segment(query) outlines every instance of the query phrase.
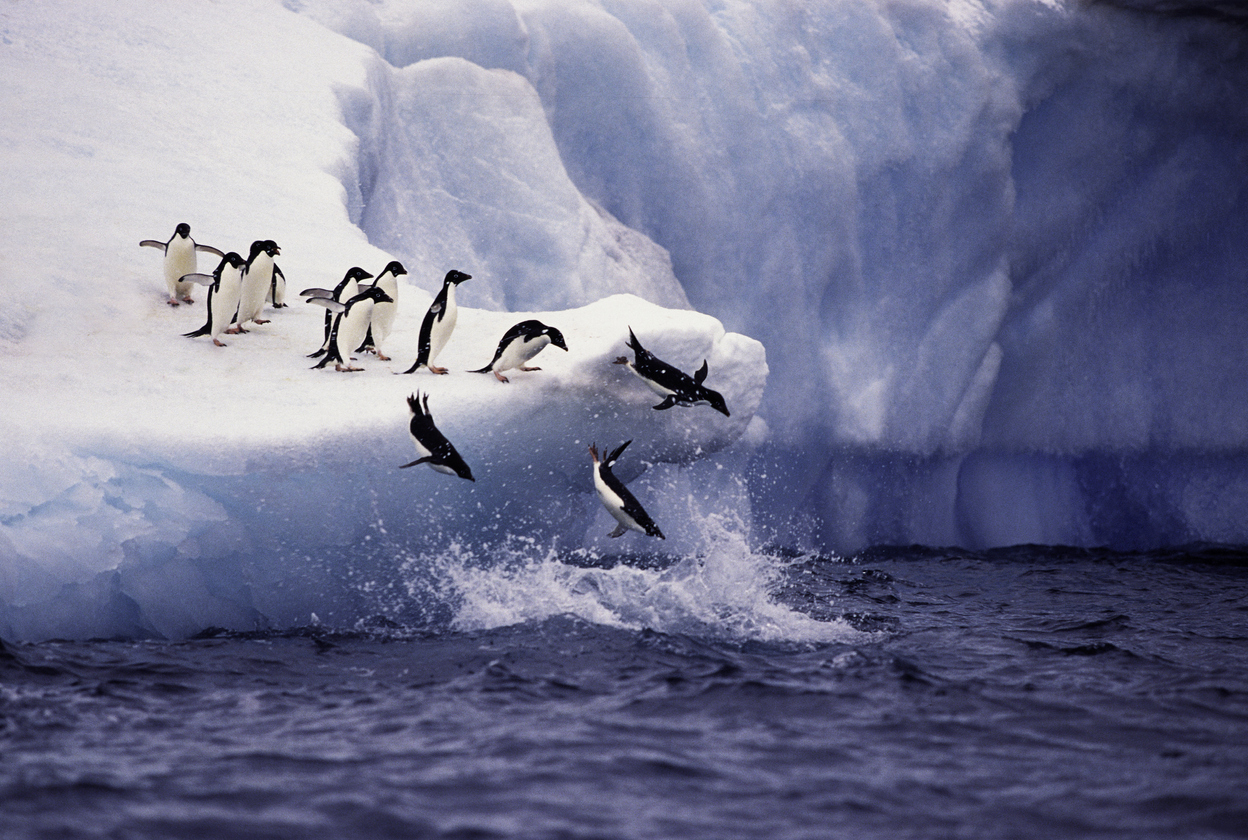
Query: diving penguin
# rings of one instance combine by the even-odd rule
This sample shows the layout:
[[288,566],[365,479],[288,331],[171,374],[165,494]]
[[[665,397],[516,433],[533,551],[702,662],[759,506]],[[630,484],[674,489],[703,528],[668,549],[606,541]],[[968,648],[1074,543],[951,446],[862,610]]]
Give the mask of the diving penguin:
[[[331,290],[320,288],[311,288],[301,291],[300,295],[305,297],[305,302],[314,302],[312,298],[325,298],[342,303],[358,294],[360,281],[373,277],[370,273],[357,266],[348,270],[341,281]],[[316,358],[326,353],[329,346],[334,316],[334,312],[328,308],[325,316],[323,342],[320,348],[312,354],[308,354],[308,358]]]
[[402,372],[406,374],[414,373],[422,367],[427,367],[433,374],[448,374],[447,368],[435,366],[433,362],[446,344],[457,322],[457,307],[455,299],[455,290],[459,283],[472,277],[457,270],[450,270],[445,276],[441,290],[431,304],[422,322],[418,340],[418,355],[411,368]]
[[477,373],[492,372],[498,380],[505,383],[510,381],[501,372],[514,368],[523,371],[538,371],[539,367],[526,367],[525,364],[549,344],[568,350],[562,334],[558,329],[545,325],[537,320],[527,320],[517,324],[508,330],[500,341],[492,361],[484,367],[470,372]]
[[382,346],[390,332],[396,315],[399,291],[397,278],[408,273],[399,261],[391,261],[375,279],[373,285],[381,288],[393,301],[388,303],[377,303],[374,309],[368,332],[357,352],[374,352],[379,360],[386,361],[391,359],[383,353]]
[[[313,369],[326,367],[330,361],[335,362],[335,370],[342,372],[358,372],[364,369],[351,365],[350,348],[358,346],[366,334],[375,304],[379,302],[390,302],[391,298],[379,287],[371,286],[343,303],[325,297],[312,297],[306,301],[324,306],[335,314],[328,348],[322,359]],[[348,348],[344,354],[343,348]]]
[[207,252],[219,257],[225,256],[222,252],[210,246],[196,244],[190,236],[190,226],[186,223],[179,223],[170,239],[166,242],[148,239],[140,241],[140,246],[161,249],[164,253],[164,274],[169,296],[167,301],[170,306],[179,306],[181,301],[189,303],[195,302],[190,296],[193,283],[189,281],[182,281],[181,278],[197,272],[197,252]]
[[625,442],[612,452],[600,463],[596,445],[590,445],[589,450],[594,463],[594,483],[598,496],[608,511],[619,523],[609,536],[616,539],[630,529],[647,535],[665,539],[664,535],[635,498],[610,470],[631,440]]
[[428,395],[417,392],[407,398],[411,418],[409,426],[409,432],[420,457],[399,467],[406,468],[427,462],[434,470],[476,482],[469,467],[453,446],[436,427],[428,408]]
[[630,327],[628,347],[635,352],[635,361],[630,363],[626,356],[619,356],[614,363],[625,365],[654,391],[665,399],[659,404],[652,407],[657,410],[664,410],[676,405],[687,406],[708,405],[727,416],[731,416],[722,395],[702,385],[708,373],[708,366],[706,359],[692,378],[676,368],[658,358],[642,347]]
[[244,259],[234,251],[225,254],[212,275],[194,273],[183,276],[180,280],[209,286],[207,306],[208,315],[205,325],[198,330],[183,335],[187,337],[210,336],[216,346],[222,347],[227,346],[219,340],[219,336],[230,323],[237,311]]
[[273,258],[281,252],[274,240],[257,240],[252,243],[249,256],[243,270],[239,307],[235,323],[226,331],[232,334],[246,333],[245,325],[250,322],[261,325],[269,322],[259,317],[263,309],[267,293],[271,287],[276,266]]

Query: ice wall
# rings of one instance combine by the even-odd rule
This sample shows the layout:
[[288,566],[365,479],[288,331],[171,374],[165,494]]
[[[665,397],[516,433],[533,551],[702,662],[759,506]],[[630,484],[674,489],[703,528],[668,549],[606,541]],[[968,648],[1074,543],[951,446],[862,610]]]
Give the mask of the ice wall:
[[[1248,79],[1245,33],[1232,4],[1129,4],[1132,8],[1040,0],[786,4],[766,2],[483,2],[451,4],[303,4],[302,12],[377,49],[395,91],[422,75],[460,73],[491,128],[464,117],[466,135],[499,129],[510,114],[544,112],[545,124],[510,130],[521,153],[548,130],[571,183],[613,225],[617,221],[662,245],[690,304],[765,342],[773,372],[764,411],[775,437],[752,482],[762,511],[801,511],[773,522],[783,540],[803,531],[826,547],[846,549],[874,542],[989,544],[1032,541],[1130,545],[1246,538],[1248,395],[1237,383],[1248,361],[1246,273],[1248,114],[1240,102]],[[426,180],[387,161],[370,165],[360,215],[371,238],[390,243],[406,215],[398,199]],[[416,111],[381,102],[402,128],[385,132],[375,146],[429,132]],[[548,194],[570,196],[569,185],[559,179]]]

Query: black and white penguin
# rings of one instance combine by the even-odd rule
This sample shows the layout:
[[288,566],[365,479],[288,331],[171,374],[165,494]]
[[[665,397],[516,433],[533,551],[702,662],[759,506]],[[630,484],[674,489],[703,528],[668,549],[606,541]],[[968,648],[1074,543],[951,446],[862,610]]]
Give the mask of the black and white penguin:
[[659,359],[642,347],[630,327],[628,347],[634,351],[635,359],[632,363],[624,356],[618,357],[613,364],[625,365],[664,400],[659,404],[652,407],[657,410],[664,410],[676,405],[687,406],[708,405],[727,416],[731,416],[721,393],[705,387],[703,383],[708,373],[708,366],[706,359],[692,378],[669,364]]
[[399,298],[398,277],[407,273],[400,261],[391,261],[375,279],[373,285],[382,289],[393,301],[388,303],[379,303],[375,305],[368,333],[357,352],[374,352],[380,361],[389,361],[390,357],[384,354],[382,347],[391,330],[397,311],[397,305]]
[[493,372],[494,376],[504,384],[510,380],[501,373],[512,368],[524,371],[538,371],[540,367],[526,367],[525,364],[549,344],[553,345],[567,351],[567,346],[561,333],[558,329],[545,325],[537,320],[527,320],[517,324],[508,330],[500,341],[492,361],[484,367],[470,372],[477,373]]
[[362,340],[367,332],[375,304],[379,302],[389,302],[390,298],[379,287],[371,286],[343,303],[322,297],[309,298],[307,302],[322,305],[335,314],[328,350],[314,369],[324,368],[331,361],[335,362],[335,370],[342,372],[360,372],[363,368],[351,365],[350,349],[343,353],[342,348],[356,347]]
[[194,283],[180,280],[184,276],[197,273],[197,252],[211,253],[218,257],[225,256],[221,251],[210,246],[196,244],[190,236],[190,226],[186,223],[179,223],[170,239],[166,242],[148,239],[140,241],[140,247],[149,247],[161,249],[164,254],[164,272],[168,293],[168,305],[178,307],[181,301],[192,303],[191,290]]
[[589,450],[594,463],[593,474],[595,488],[602,503],[619,524],[608,536],[616,539],[630,529],[647,535],[665,539],[664,535],[632,494],[612,472],[611,468],[632,440],[623,443],[600,462],[596,445],[590,445]]
[[431,304],[422,322],[418,342],[418,354],[413,366],[402,373],[408,374],[413,373],[425,366],[434,374],[448,374],[447,368],[435,366],[434,361],[446,344],[457,322],[457,307],[455,299],[455,290],[458,285],[472,276],[452,269],[445,276],[441,290]]
[[207,306],[207,322],[198,330],[185,334],[186,337],[210,336],[216,346],[226,346],[218,337],[228,327],[237,312],[244,259],[234,251],[225,254],[212,275],[193,273],[179,278],[185,282],[191,282],[209,286]]
[[271,303],[274,309],[285,308],[286,280],[282,271],[275,263],[274,266],[272,279],[269,290],[266,294],[266,302]]
[[[314,302],[312,298],[326,298],[340,303],[344,303],[359,293],[359,282],[373,277],[370,273],[357,266],[348,270],[341,281],[331,290],[320,288],[309,288],[300,292],[307,302]],[[318,358],[328,351],[335,312],[326,306],[323,338],[323,342],[320,348],[312,354],[308,354],[308,358]]]
[[260,318],[268,292],[272,284],[276,266],[273,258],[280,253],[280,247],[272,240],[258,240],[253,242],[243,272],[239,306],[236,321],[227,332],[235,334],[248,332],[244,327],[249,323],[260,325],[268,323],[267,319]]
[[419,457],[415,460],[399,467],[403,469],[425,463],[435,470],[450,475],[455,475],[470,481],[475,481],[469,467],[453,446],[436,427],[428,408],[428,395],[417,392],[407,398],[408,405],[411,416],[409,431]]

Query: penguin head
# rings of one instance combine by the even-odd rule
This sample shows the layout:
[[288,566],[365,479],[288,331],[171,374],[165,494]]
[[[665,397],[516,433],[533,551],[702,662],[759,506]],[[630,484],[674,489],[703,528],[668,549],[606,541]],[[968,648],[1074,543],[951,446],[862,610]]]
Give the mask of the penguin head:
[[371,298],[377,303],[394,303],[393,298],[387,294],[384,290],[374,284],[361,293],[361,297],[367,297]]
[[222,260],[217,269],[218,274],[227,265],[234,268],[241,268],[245,263],[242,257],[236,252],[231,251],[223,255]]
[[256,240],[251,243],[249,253],[249,261],[254,259],[260,253],[265,250],[265,242],[261,240]]
[[263,249],[270,257],[280,255],[280,249],[276,242],[272,240],[265,240],[263,244]]
[[455,270],[450,270],[446,275],[444,279],[444,284],[453,284],[457,285],[468,279],[471,279],[471,275]]
[[398,276],[406,275],[407,272],[402,263],[396,260],[387,264],[382,273],[389,273],[397,277]]
[[726,416],[731,416],[723,396],[717,392],[707,388],[704,397],[709,405]]
[[352,280],[359,281],[369,279],[373,277],[373,275],[357,265],[348,270],[344,277],[344,281],[348,281]]
[[553,327],[545,327],[542,332],[549,337],[552,345],[560,348],[566,351],[569,350],[562,334],[559,330]]
[[190,236],[190,224],[183,222],[177,225],[175,229],[175,235],[182,238],[186,238]]

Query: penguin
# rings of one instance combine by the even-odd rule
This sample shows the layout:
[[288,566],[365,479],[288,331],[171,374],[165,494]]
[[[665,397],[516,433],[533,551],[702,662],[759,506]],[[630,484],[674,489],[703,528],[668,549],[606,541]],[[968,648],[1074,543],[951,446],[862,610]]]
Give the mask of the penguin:
[[409,374],[413,373],[425,366],[434,374],[446,374],[449,370],[432,364],[448,340],[457,322],[457,307],[455,299],[455,290],[458,285],[472,276],[453,269],[445,276],[441,290],[431,304],[423,320],[419,334],[418,354],[416,360],[410,368],[402,373]]
[[184,276],[197,273],[197,252],[211,253],[218,257],[225,256],[221,251],[210,246],[196,244],[190,236],[190,226],[186,223],[179,223],[170,239],[166,242],[148,239],[142,240],[139,247],[149,247],[161,249],[165,255],[164,264],[164,271],[168,294],[167,304],[173,307],[179,306],[181,301],[189,303],[194,302],[190,295],[193,282],[180,280]]
[[270,322],[259,317],[263,309],[267,293],[272,285],[275,267],[274,258],[281,250],[273,240],[258,240],[251,244],[250,253],[243,271],[239,308],[235,324],[226,331],[232,334],[246,333],[245,325],[250,322],[260,325]]
[[329,347],[321,361],[313,369],[326,367],[330,361],[335,362],[335,370],[342,372],[360,372],[363,368],[351,366],[350,349],[344,355],[342,348],[356,347],[365,337],[375,303],[392,301],[380,287],[371,286],[343,303],[325,297],[311,297],[307,302],[322,305],[336,315],[331,331]]
[[525,367],[526,363],[549,344],[553,345],[567,351],[567,346],[561,333],[558,329],[545,325],[537,320],[527,320],[517,324],[508,330],[500,341],[492,361],[484,367],[470,372],[475,373],[493,372],[494,376],[504,384],[510,381],[501,372],[514,368],[524,371],[538,371],[539,367]]
[[692,378],[681,371],[661,360],[643,348],[630,327],[628,347],[635,352],[635,361],[630,363],[625,356],[618,357],[613,364],[625,365],[664,400],[659,404],[652,407],[657,410],[665,410],[675,405],[685,406],[708,405],[726,416],[731,416],[724,399],[720,393],[702,385],[708,373],[708,366],[706,359]]
[[476,482],[469,467],[453,446],[436,427],[428,408],[428,395],[417,392],[407,398],[408,405],[411,416],[409,432],[420,457],[409,463],[400,466],[400,470],[427,462],[434,470]]
[[266,301],[272,304],[273,308],[278,309],[288,307],[285,302],[286,284],[286,279],[279,266],[274,263],[273,275],[269,290],[266,294]]
[[212,275],[194,273],[183,276],[180,280],[209,286],[207,307],[208,313],[206,324],[198,330],[183,335],[187,337],[210,335],[215,345],[221,347],[227,346],[219,340],[219,336],[229,324],[237,311],[244,260],[236,251],[225,254]]
[[[325,298],[342,303],[359,294],[359,281],[368,279],[372,277],[370,273],[357,266],[348,270],[343,278],[332,291],[321,288],[312,288],[301,291],[300,295],[306,298],[305,302],[314,302],[312,298]],[[308,354],[308,358],[316,358],[326,353],[329,346],[334,316],[334,311],[328,310],[325,316],[323,342],[320,348],[312,354]]]
[[397,310],[398,296],[398,277],[407,273],[402,264],[397,261],[391,261],[375,279],[373,285],[382,289],[393,301],[388,303],[379,303],[375,305],[368,333],[360,347],[355,352],[374,352],[380,361],[389,361],[390,357],[383,354],[382,345],[391,330]]
[[661,531],[631,493],[612,472],[611,468],[632,440],[623,443],[600,462],[596,445],[591,444],[589,449],[594,465],[594,484],[599,498],[608,511],[617,521],[619,525],[608,535],[616,539],[630,529],[647,535],[665,539]]

